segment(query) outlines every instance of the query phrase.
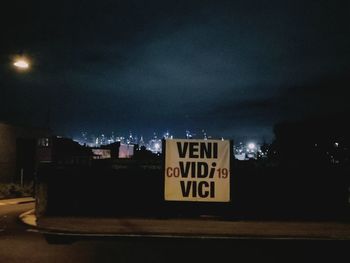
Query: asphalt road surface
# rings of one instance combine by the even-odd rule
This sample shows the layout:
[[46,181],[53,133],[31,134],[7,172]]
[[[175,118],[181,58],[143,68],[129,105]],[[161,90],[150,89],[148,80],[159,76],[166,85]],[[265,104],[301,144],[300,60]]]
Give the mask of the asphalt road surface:
[[62,262],[66,263],[71,262],[186,262],[294,262],[315,262],[322,259],[331,262],[343,262],[348,260],[350,245],[349,241],[331,240],[301,240],[281,239],[277,240],[261,239],[203,239],[193,238],[129,237],[107,238],[88,238],[80,239],[71,244],[48,244],[43,236],[34,229],[25,225],[17,219],[20,214],[33,208],[33,203],[28,204],[6,205],[0,206],[0,262]]

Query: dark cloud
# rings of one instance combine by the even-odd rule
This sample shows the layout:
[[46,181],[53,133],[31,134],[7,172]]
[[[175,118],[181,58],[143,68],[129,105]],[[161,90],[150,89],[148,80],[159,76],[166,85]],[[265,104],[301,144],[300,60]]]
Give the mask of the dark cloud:
[[[24,122],[40,125],[45,121],[47,109],[51,108],[53,124],[58,131],[73,133],[85,129],[95,131],[104,129],[124,132],[132,129],[139,133],[148,133],[168,129],[179,135],[186,129],[200,130],[204,129],[213,135],[235,137],[249,136],[272,137],[272,125],[281,120],[340,111],[347,108],[346,88],[350,82],[348,78],[350,55],[348,48],[350,44],[349,1],[99,1],[10,1],[3,9],[8,14],[1,16],[1,72],[0,118],[9,121]],[[25,74],[18,74],[9,66],[11,55],[21,52],[32,58],[33,64],[31,71]]]

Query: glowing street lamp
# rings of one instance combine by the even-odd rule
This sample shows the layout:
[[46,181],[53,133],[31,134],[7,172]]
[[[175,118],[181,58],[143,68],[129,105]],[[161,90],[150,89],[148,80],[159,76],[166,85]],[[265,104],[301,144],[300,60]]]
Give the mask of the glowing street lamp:
[[14,61],[13,65],[20,70],[28,70],[30,66],[30,64],[28,60],[24,58],[18,58]]

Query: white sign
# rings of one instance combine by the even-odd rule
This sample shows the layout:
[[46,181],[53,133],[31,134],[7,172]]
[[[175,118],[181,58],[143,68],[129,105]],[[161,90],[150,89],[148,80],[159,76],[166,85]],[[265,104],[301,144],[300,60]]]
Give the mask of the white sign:
[[170,201],[193,201],[216,202],[230,202],[230,141],[226,140],[182,140],[170,139],[165,141],[165,167],[164,171],[165,181],[165,200]]

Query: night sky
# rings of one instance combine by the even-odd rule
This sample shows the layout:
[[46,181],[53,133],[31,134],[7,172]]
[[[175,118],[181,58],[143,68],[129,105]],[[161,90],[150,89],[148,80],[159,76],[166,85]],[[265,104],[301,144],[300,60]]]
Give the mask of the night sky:
[[[273,125],[278,121],[298,119],[341,112],[349,109],[349,97],[346,93],[350,83],[350,1],[264,1],[260,0],[248,1],[95,1],[17,1],[13,0],[1,3],[0,16],[0,121],[23,125],[44,126],[49,116],[51,126],[57,134],[74,135],[82,131],[124,134],[131,130],[135,134],[149,136],[155,131],[159,133],[168,130],[177,137],[183,137],[187,129],[198,134],[203,129],[214,137],[271,139],[273,135]],[[12,65],[14,56],[19,54],[27,56],[32,61],[32,68],[26,72],[19,72]]]

